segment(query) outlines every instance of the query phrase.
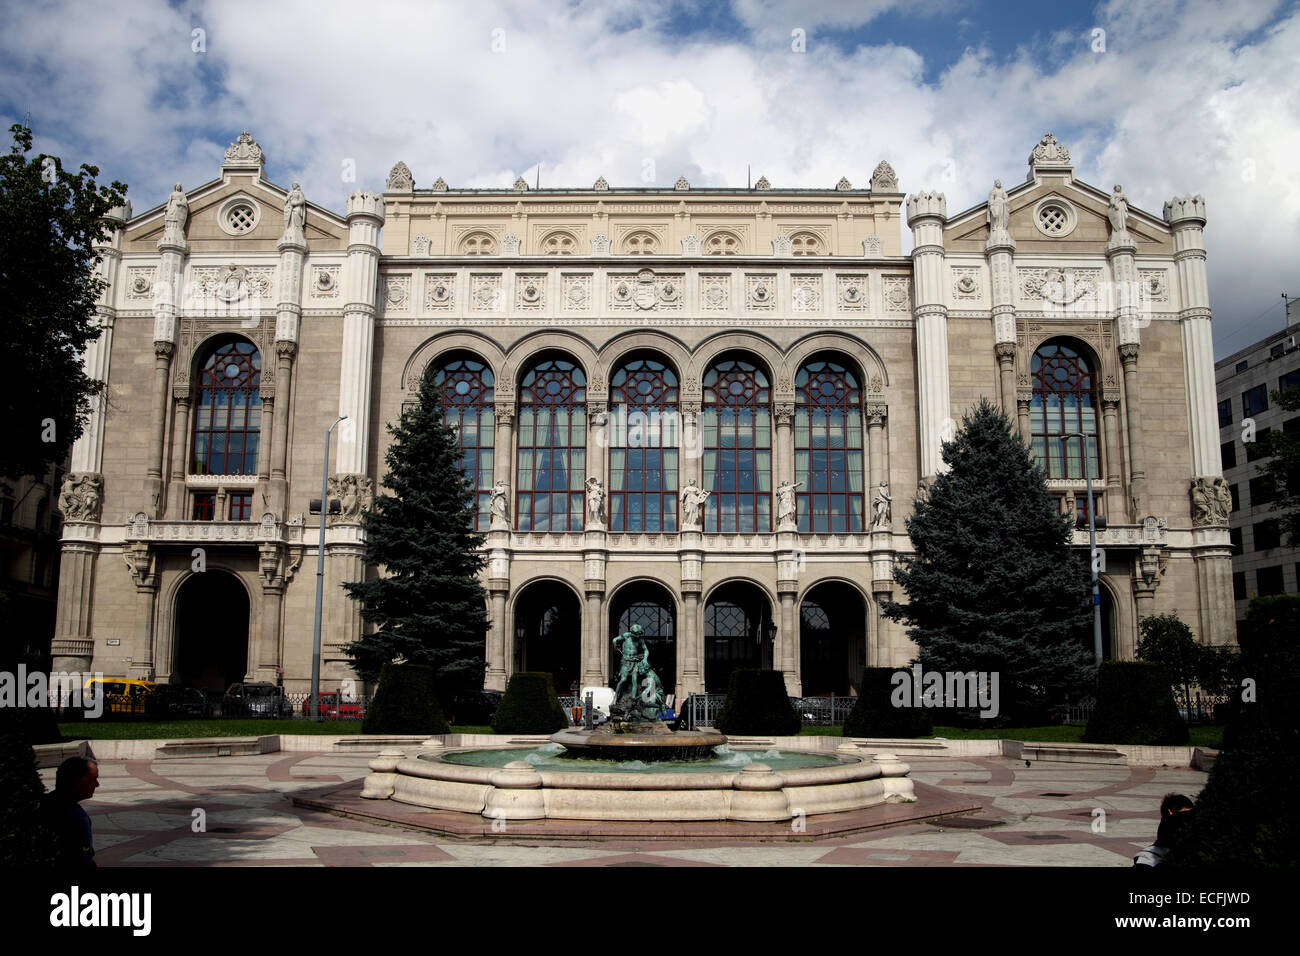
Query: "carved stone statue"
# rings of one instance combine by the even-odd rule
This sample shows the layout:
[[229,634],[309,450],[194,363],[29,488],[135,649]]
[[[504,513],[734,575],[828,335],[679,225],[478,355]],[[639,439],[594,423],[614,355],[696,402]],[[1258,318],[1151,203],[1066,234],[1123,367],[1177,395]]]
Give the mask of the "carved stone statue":
[[284,238],[301,240],[305,237],[306,200],[298,182],[294,181],[285,201],[284,208]]
[[801,482],[792,483],[787,480],[781,483],[776,492],[778,503],[777,511],[778,527],[787,524],[793,525],[797,523],[797,512],[796,489],[805,483]]
[[632,720],[654,721],[659,719],[663,708],[662,683],[650,666],[649,649],[642,635],[642,627],[634,623],[627,631],[623,632],[614,642],[621,658],[619,673],[614,688],[615,698],[610,710],[612,716]]
[[881,481],[875,491],[873,498],[873,511],[872,528],[888,528],[891,522],[892,498],[888,492],[888,485],[886,481]]
[[1000,180],[995,180],[994,189],[989,193],[987,216],[990,228],[990,240],[1009,238],[1008,228],[1009,222],[1009,204],[1006,192]]
[[102,496],[102,478],[96,473],[71,473],[64,478],[59,498],[59,509],[67,521],[94,521],[99,519]]
[[1193,526],[1202,526],[1226,525],[1231,508],[1230,491],[1226,480],[1221,477],[1211,478],[1201,477],[1193,480],[1190,490]]
[[340,513],[335,519],[341,522],[357,522],[362,512],[373,507],[373,480],[369,476],[353,474],[342,474],[330,476],[327,488],[329,497],[340,500]]
[[490,530],[509,530],[510,526],[508,514],[508,485],[504,480],[498,479],[493,486],[490,502]]
[[604,509],[604,504],[606,493],[599,479],[595,477],[589,477],[586,482],[586,503],[588,520],[593,523],[599,524],[603,523],[605,518]]
[[187,199],[180,183],[178,181],[168,199],[164,219],[164,232],[159,242],[183,243],[185,239],[185,228],[188,220],[189,210]]
[[1127,226],[1128,204],[1121,185],[1116,184],[1110,199],[1107,216],[1110,224],[1112,241],[1128,240]]
[[682,531],[699,530],[702,506],[706,499],[710,496],[710,492],[701,489],[697,486],[695,478],[691,478],[681,492],[679,496],[682,506]]

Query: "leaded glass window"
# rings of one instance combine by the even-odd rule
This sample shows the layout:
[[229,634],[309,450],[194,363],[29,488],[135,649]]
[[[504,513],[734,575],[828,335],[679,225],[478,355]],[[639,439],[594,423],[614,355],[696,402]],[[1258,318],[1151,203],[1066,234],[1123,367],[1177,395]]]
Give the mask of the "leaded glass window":
[[485,531],[489,528],[491,491],[493,483],[494,449],[494,378],[491,369],[481,362],[470,358],[459,358],[445,364],[434,372],[434,384],[440,389],[446,422],[457,432],[462,453],[459,467],[474,491],[477,509],[476,530]]
[[[1083,479],[1085,456],[1090,476],[1095,479],[1100,476],[1097,430],[1097,398],[1094,374],[1085,358],[1069,347],[1059,342],[1048,342],[1034,353],[1031,368],[1033,389],[1030,413],[1033,456],[1044,468],[1048,478]],[[1062,437],[1076,433],[1087,435],[1086,440]]]
[[614,532],[675,532],[677,527],[678,451],[678,379],[672,369],[654,359],[637,359],[623,365],[611,379],[610,392],[611,417],[607,435],[610,447],[609,494],[607,505],[610,530]]
[[842,365],[831,361],[813,361],[801,367],[795,382],[796,394],[794,438],[796,483],[800,483],[797,491],[798,526],[801,533],[862,532],[864,528],[864,507],[861,393],[856,377]]
[[516,529],[522,532],[581,531],[583,527],[583,492],[586,469],[586,412],[585,374],[574,363],[561,359],[544,360],[532,368],[522,380],[519,391],[519,407],[516,516]]
[[712,493],[704,507],[704,529],[706,533],[750,533],[771,531],[771,418],[769,381],[761,370],[745,360],[733,359],[716,363],[707,372],[702,383],[702,406],[703,488]]
[[235,339],[213,347],[200,367],[197,381],[193,435],[192,474],[251,475],[257,472],[262,403],[260,392],[261,355],[257,348],[247,340]]

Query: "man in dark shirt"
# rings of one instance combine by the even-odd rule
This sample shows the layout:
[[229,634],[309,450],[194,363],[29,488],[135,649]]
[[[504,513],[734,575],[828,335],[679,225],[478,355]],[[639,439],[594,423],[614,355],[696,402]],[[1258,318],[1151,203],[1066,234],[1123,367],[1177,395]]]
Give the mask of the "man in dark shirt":
[[98,765],[94,760],[80,756],[67,758],[57,769],[54,790],[44,796],[44,804],[50,826],[58,842],[59,865],[73,867],[95,866],[92,827],[89,816],[80,805],[80,801],[91,798],[98,786]]

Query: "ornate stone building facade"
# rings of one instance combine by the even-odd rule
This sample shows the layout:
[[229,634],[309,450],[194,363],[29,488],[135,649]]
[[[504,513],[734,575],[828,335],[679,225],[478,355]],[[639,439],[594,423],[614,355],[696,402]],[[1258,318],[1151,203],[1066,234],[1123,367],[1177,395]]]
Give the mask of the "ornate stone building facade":
[[[1220,471],[1200,198],[1171,199],[1160,218],[1074,179],[1067,150],[1049,135],[1032,151],[1028,180],[952,217],[941,193],[902,194],[890,164],[879,163],[867,188],[779,189],[762,179],[750,189],[614,189],[602,178],[590,189],[455,190],[439,179],[426,189],[398,162],[382,195],[354,192],[342,217],[262,179],[262,150],[246,133],[228,151],[218,179],[136,217],[120,209],[104,253],[103,335],[86,356],[110,388],[72,455],[54,666],[217,686],[248,676],[304,690],[310,674],[316,545],[307,500],[319,494],[327,428],[342,414],[327,468],[342,511],[328,520],[323,675],[328,685],[351,674],[341,649],[363,625],[339,584],[362,576],[360,514],[379,490],[387,433],[424,374],[436,376],[459,432],[487,540],[487,687],[501,688],[513,670],[551,670],[559,688],[608,681],[610,636],[637,622],[656,645],[669,693],[721,689],[737,665],[780,668],[792,693],[853,693],[863,666],[905,664],[915,652],[902,629],[879,614],[880,600],[900,596],[890,574],[916,490],[941,468],[940,442],[983,395],[1001,403],[1044,463],[1064,513],[1105,515],[1103,601],[1109,654],[1131,658],[1138,616],[1176,608],[1204,641],[1233,640],[1230,553]],[[1084,468],[1091,471],[1096,501],[1087,502]],[[914,246],[902,254],[904,218]]]

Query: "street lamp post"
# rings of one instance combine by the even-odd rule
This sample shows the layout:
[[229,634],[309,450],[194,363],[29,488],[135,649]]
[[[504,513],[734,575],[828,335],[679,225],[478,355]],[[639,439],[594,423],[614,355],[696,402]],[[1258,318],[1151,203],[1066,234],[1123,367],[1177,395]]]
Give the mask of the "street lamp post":
[[1062,442],[1078,437],[1081,441],[1081,460],[1086,481],[1087,508],[1089,529],[1090,559],[1090,568],[1092,592],[1094,652],[1096,661],[1099,665],[1103,658],[1099,581],[1096,540],[1095,513],[1095,504],[1092,492],[1091,475],[1086,453],[1086,443],[1088,436],[1082,433],[1071,433],[1062,436]]
[[319,720],[319,689],[321,645],[326,519],[328,511],[328,479],[330,443],[333,430],[342,421],[346,419],[347,415],[340,415],[327,431],[325,441],[324,461],[320,515],[313,643],[312,673],[310,695],[310,712],[312,720]]

